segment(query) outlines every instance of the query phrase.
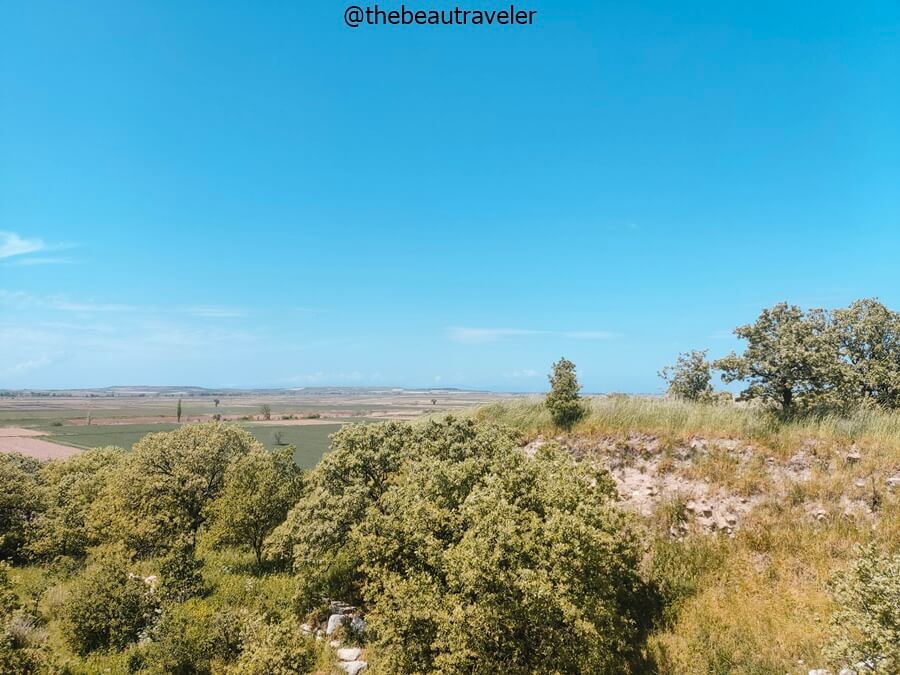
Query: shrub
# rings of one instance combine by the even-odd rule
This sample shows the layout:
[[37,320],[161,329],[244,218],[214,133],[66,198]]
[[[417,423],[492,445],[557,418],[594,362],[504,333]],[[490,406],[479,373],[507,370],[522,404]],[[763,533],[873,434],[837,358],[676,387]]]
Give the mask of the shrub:
[[89,565],[72,586],[70,595],[64,607],[63,616],[67,640],[76,652],[83,655],[95,650],[109,648],[121,649],[138,638],[142,631],[149,626],[155,615],[156,604],[152,590],[141,577],[130,572],[131,560],[123,554],[106,553]]
[[866,672],[889,673],[900,673],[900,554],[889,555],[881,553],[871,544],[860,550],[858,557],[846,570],[836,576],[832,584],[832,590],[837,606],[831,621],[831,642],[828,654],[837,665],[852,667],[861,662],[867,664]]
[[365,577],[365,594],[379,658],[375,672],[510,673],[627,672],[649,626],[649,595],[637,575],[640,547],[626,517],[615,507],[615,489],[607,473],[590,465],[577,465],[565,451],[544,445],[533,460],[526,457],[507,430],[449,419],[428,425],[411,439],[405,462],[350,537],[356,541]]
[[227,671],[236,675],[301,675],[311,672],[314,668],[318,657],[316,645],[311,637],[303,634],[294,619],[274,624],[267,624],[259,616],[249,620],[244,629],[243,650],[237,662]]
[[201,595],[204,591],[203,578],[201,572],[203,563],[195,558],[193,548],[188,542],[184,542],[180,545],[174,546],[162,560],[160,567],[161,580],[160,585],[161,596],[167,601],[176,603],[183,602],[190,598]]
[[40,461],[15,453],[0,453],[0,560],[21,560],[26,556],[25,546],[33,524],[38,515],[44,508],[43,495],[39,481]]
[[141,672],[177,675],[202,675],[222,671],[226,664],[233,662],[241,652],[241,626],[239,618],[233,611],[219,609],[197,599],[178,605],[170,605],[164,611],[157,626],[150,633],[151,640],[142,656]]

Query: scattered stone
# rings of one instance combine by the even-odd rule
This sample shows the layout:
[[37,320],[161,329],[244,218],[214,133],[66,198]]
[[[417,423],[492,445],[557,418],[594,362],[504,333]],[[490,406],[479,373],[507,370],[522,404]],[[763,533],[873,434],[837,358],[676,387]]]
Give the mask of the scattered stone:
[[355,661],[338,663],[339,667],[346,671],[350,675],[357,675],[367,669],[368,663],[365,661],[359,660]]
[[849,464],[853,464],[858,463],[861,459],[861,455],[859,451],[853,448],[845,457],[845,461]]
[[355,633],[360,634],[365,632],[367,626],[366,621],[361,617],[357,616],[352,618],[350,625],[351,630]]
[[826,669],[813,669],[809,670],[808,675],[829,675],[829,671]]
[[854,485],[858,488],[864,488],[866,484],[865,480],[863,479],[859,479],[855,481]]
[[845,667],[846,668],[842,668],[839,672],[838,675],[856,675],[855,671]]
[[828,515],[826,511],[821,508],[817,508],[813,513],[813,515],[817,521],[822,522],[827,520]]
[[689,500],[686,505],[685,508],[688,512],[694,513],[697,509],[697,505],[693,500]]
[[332,614],[328,620],[325,632],[329,637],[341,625],[348,621],[348,617],[344,614]]
[[340,647],[341,643],[341,642],[337,640],[333,640],[329,642],[330,647],[334,649],[338,649]]
[[359,648],[341,648],[337,650],[337,656],[340,661],[358,661],[363,651]]
[[889,490],[893,490],[899,488],[900,488],[900,472],[890,477],[886,480],[886,484]]

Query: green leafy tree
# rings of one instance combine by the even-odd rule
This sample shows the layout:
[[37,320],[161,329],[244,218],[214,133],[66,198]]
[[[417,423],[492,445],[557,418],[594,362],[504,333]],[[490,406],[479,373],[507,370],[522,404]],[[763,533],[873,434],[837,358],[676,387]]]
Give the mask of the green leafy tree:
[[274,528],[285,520],[289,510],[299,499],[302,487],[302,473],[293,460],[294,447],[289,446],[275,449],[271,452],[259,449],[250,452],[232,463],[226,471],[223,488],[212,507],[212,517],[211,538],[217,545],[230,544],[246,547],[253,551],[258,567],[262,562],[263,544]]
[[839,343],[840,357],[844,366],[843,381],[846,398],[864,403],[873,403],[888,409],[900,408],[900,313],[892,311],[874,298],[854,301],[848,308],[833,310],[833,321]]
[[45,508],[44,495],[39,479],[40,461],[15,453],[0,453],[0,560],[9,559],[19,561],[25,558],[27,541],[33,530],[33,525]]
[[636,570],[642,553],[628,518],[616,507],[614,486],[606,471],[587,463],[577,464],[559,448],[545,446],[533,460],[524,455],[513,430],[449,417],[416,426],[398,423],[345,427],[334,438],[332,450],[309,475],[305,494],[269,542],[291,551],[300,578],[306,586],[306,610],[315,606],[315,595],[366,602],[379,658],[375,673],[490,673],[625,672],[643,639],[650,616],[648,596]]
[[177,422],[179,423],[181,422],[182,414],[182,399],[179,398],[177,402],[177,406],[176,411]]
[[227,468],[232,462],[254,450],[263,450],[263,446],[247,431],[232,425],[213,422],[181,427],[173,431],[145,435],[134,447],[127,460],[105,487],[103,496],[93,506],[90,523],[97,536],[125,542],[131,550],[142,556],[167,552],[173,544],[188,541],[192,547],[196,544],[198,531],[208,519],[212,502],[223,487]]
[[731,354],[714,362],[713,366],[722,372],[724,382],[745,381],[750,384],[741,394],[741,400],[758,400],[776,405],[786,415],[798,410],[840,404],[843,372],[838,356],[838,341],[827,312],[818,308],[805,312],[798,307],[780,303],[769,309],[764,309],[755,323],[738,327],[734,334],[748,343],[742,355]]
[[551,389],[546,398],[546,403],[555,424],[564,429],[568,430],[585,415],[586,409],[579,392],[581,388],[576,376],[575,364],[562,357],[558,362],[553,364],[553,371],[549,378]]
[[305,493],[288,515],[286,521],[275,530],[265,544],[269,557],[291,560],[303,583],[301,607],[305,611],[311,609],[326,596],[354,599],[356,575],[352,550],[348,536],[352,528],[362,520],[368,507],[384,492],[391,477],[398,469],[414,433],[410,425],[395,422],[375,425],[346,425],[331,437],[331,449],[308,475]]
[[713,396],[711,364],[706,359],[707,351],[693,350],[678,355],[675,365],[666,366],[659,372],[659,376],[668,383],[667,393],[672,397],[694,401],[710,401]]
[[365,575],[365,597],[378,660],[375,673],[482,673],[545,674],[569,672],[626,673],[638,651],[650,622],[649,597],[637,572],[642,550],[627,517],[617,509],[615,487],[605,470],[586,464],[576,464],[567,453],[554,446],[543,446],[533,460],[524,455],[509,432],[452,421],[450,433],[465,433],[470,439],[459,447],[448,446],[441,438],[415,445],[406,462],[354,532]]
[[118,448],[100,448],[86,450],[69,459],[47,463],[41,470],[41,478],[44,485],[46,508],[35,520],[29,551],[38,558],[51,559],[60,556],[80,558],[85,556],[88,547],[98,542],[90,536],[87,524],[93,502],[97,499],[110,476],[124,460],[126,452]]
[[73,650],[82,655],[100,649],[122,649],[138,639],[139,635],[150,625],[155,616],[156,603],[152,590],[142,577],[133,573],[131,560],[125,554],[108,552],[89,564],[83,573],[75,580],[63,609],[63,619],[66,638]]
[[832,590],[837,606],[831,621],[831,636],[829,653],[835,665],[854,667],[861,662],[866,664],[864,671],[887,674],[900,672],[900,554],[887,555],[880,552],[871,544],[861,549],[856,560],[832,582]]

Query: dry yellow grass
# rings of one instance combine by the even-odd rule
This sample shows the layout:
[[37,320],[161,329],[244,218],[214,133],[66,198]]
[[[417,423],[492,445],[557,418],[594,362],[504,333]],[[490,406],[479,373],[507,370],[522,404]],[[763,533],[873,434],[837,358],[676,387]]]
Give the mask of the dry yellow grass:
[[[900,551],[900,494],[887,488],[886,480],[900,471],[900,414],[867,409],[845,416],[836,415],[786,421],[758,408],[728,404],[702,404],[645,397],[610,396],[589,399],[587,416],[569,433],[569,439],[643,435],[660,440],[662,471],[674,470],[666,448],[682,446],[691,439],[741,439],[753,449],[741,457],[714,446],[693,457],[685,473],[733,493],[757,495],[758,503],[733,537],[694,533],[675,543],[667,537],[671,518],[660,512],[647,521],[651,560],[660,546],[684,552],[669,560],[664,574],[675,579],[691,579],[690,588],[651,637],[647,650],[657,672],[691,675],[698,673],[804,674],[814,668],[831,667],[835,673],[841,664],[829,664],[825,655],[828,620],[833,608],[827,582],[854,557],[858,545],[873,541],[886,551]],[[521,431],[525,439],[558,435],[540,398],[535,397],[511,402],[481,406],[472,413],[478,418],[507,424]],[[791,472],[791,464],[800,457],[806,471]],[[703,565],[704,550],[714,557],[716,563]]]

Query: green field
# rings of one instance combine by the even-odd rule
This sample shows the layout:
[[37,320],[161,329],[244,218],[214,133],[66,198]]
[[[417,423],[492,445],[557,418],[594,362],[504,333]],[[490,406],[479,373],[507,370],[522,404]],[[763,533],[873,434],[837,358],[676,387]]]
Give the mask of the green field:
[[[85,449],[94,447],[115,446],[129,449],[145,435],[149,433],[170,431],[180,426],[175,424],[140,424],[73,426],[54,426],[46,424],[32,425],[32,427],[44,431],[48,434],[44,439],[50,441]],[[295,460],[300,467],[308,469],[315,465],[328,448],[330,435],[342,427],[341,423],[312,425],[285,425],[243,423],[239,424],[251,433],[270,450],[277,446],[276,434],[280,434],[281,444],[296,446]]]

